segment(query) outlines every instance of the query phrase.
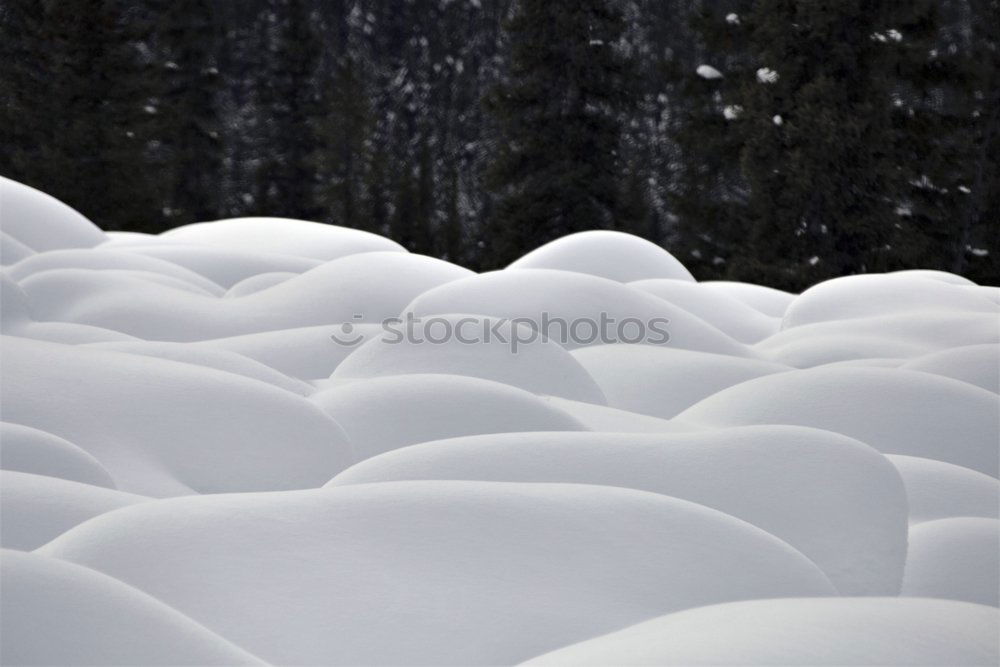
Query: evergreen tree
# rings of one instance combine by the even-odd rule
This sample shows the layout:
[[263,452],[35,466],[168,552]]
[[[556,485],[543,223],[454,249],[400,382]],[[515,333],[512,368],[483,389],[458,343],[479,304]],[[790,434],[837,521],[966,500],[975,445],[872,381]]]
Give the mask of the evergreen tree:
[[523,0],[507,25],[509,55],[507,77],[489,99],[500,131],[494,146],[495,160],[488,179],[498,198],[492,222],[490,262],[497,267],[507,264],[529,249],[569,233],[589,229],[614,227],[619,208],[618,152],[621,135],[621,112],[627,101],[622,89],[628,63],[617,46],[624,28],[620,11],[607,0],[581,0],[569,4],[542,0]]
[[699,37],[697,49],[688,54],[677,53],[664,63],[664,77],[676,83],[676,95],[684,103],[675,107],[676,124],[672,127],[677,147],[673,162],[674,173],[668,176],[672,186],[668,197],[676,222],[671,247],[693,273],[701,279],[718,279],[727,276],[730,267],[746,249],[749,221],[747,206],[748,187],[738,158],[746,140],[743,80],[754,76],[746,18],[752,8],[752,2],[742,1],[696,12],[690,18],[691,27]]
[[260,75],[259,112],[263,120],[264,137],[257,174],[257,189],[256,206],[259,213],[293,218],[312,219],[319,216],[315,200],[316,178],[311,159],[316,142],[315,119],[324,111],[316,84],[321,56],[321,43],[315,29],[317,17],[308,0],[271,0],[274,4],[262,14],[259,28],[262,41],[266,46],[266,59]]
[[891,3],[845,0],[835,3],[804,3],[793,0],[761,0],[750,17],[750,48],[756,70],[754,78],[743,79],[746,139],[740,160],[750,189],[749,205],[752,227],[749,254],[738,268],[738,276],[792,289],[840,275],[885,269],[884,248],[896,217],[897,173],[890,158],[892,153],[887,78],[880,42],[872,36],[883,28]]
[[37,3],[35,7],[15,6],[4,10],[5,21],[28,31],[24,36],[5,32],[5,39],[18,39],[27,62],[14,67],[4,80],[11,93],[4,110],[14,114],[12,134],[11,176],[25,180],[74,207],[106,229],[162,229],[161,207],[166,195],[155,158],[159,108],[160,80],[151,70],[149,59],[143,52],[150,34],[146,14],[119,0],[86,0],[79,3]]
[[219,187],[222,173],[222,149],[216,96],[220,86],[220,77],[214,56],[222,35],[208,0],[173,0],[164,4],[157,22],[155,36],[162,61],[158,64],[167,83],[161,112],[166,120],[162,133],[174,189],[169,200],[169,224],[173,226],[218,218],[222,214]]

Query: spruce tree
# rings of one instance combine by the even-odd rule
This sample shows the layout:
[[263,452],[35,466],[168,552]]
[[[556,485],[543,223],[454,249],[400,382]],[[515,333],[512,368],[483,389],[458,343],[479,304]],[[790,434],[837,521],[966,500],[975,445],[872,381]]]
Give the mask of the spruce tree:
[[209,0],[172,0],[163,4],[157,17],[154,37],[160,61],[156,64],[166,84],[161,113],[164,120],[162,143],[167,153],[168,170],[173,184],[170,195],[168,223],[172,226],[215,219],[221,216],[220,182],[222,175],[222,149],[217,94],[222,83],[215,57],[222,35]]
[[614,227],[619,208],[618,151],[621,134],[621,111],[628,101],[622,93],[627,62],[616,45],[624,30],[620,11],[607,0],[579,0],[570,4],[546,0],[523,0],[507,24],[508,64],[506,78],[489,99],[499,130],[494,147],[495,159],[487,178],[498,199],[493,215],[488,264],[503,266],[532,248],[569,233],[589,229]]
[[260,148],[260,161],[257,168],[256,208],[261,214],[308,219],[319,217],[315,199],[316,177],[310,158],[316,145],[315,119],[323,113],[322,99],[318,90],[317,81],[322,51],[316,28],[317,17],[309,0],[269,0],[271,5],[261,16],[259,28],[262,42],[265,46],[265,62],[260,74],[259,113],[262,119],[264,139]]
[[[38,3],[33,7],[15,6],[4,10],[4,18],[28,33],[6,33],[4,41],[16,39],[21,46],[20,60],[2,80],[10,95],[5,104],[13,144],[11,176],[22,179],[73,206],[105,229],[162,229],[161,203],[165,192],[154,150],[158,138],[161,86],[142,47],[151,33],[146,14],[122,0],[85,0],[79,3]],[[4,49],[18,49],[13,43]]]
[[872,36],[883,28],[891,3],[845,0],[835,3],[806,3],[793,0],[761,0],[749,18],[751,54],[755,61],[755,76],[743,78],[746,138],[740,161],[750,189],[751,251],[739,268],[739,276],[794,290],[827,277],[885,269],[884,249],[896,216],[897,173],[891,160],[892,142],[888,105],[889,93],[880,42]]
[[749,51],[747,18],[752,2],[742,1],[728,6],[694,12],[690,18],[691,28],[700,39],[693,53],[676,53],[662,65],[665,79],[674,83],[675,96],[681,101],[674,108],[675,124],[671,131],[677,145],[669,179],[673,185],[668,196],[671,212],[677,218],[670,247],[699,279],[717,279],[727,277],[732,266],[746,250],[749,216],[747,208],[748,187],[738,159],[746,138],[743,80],[754,75]]

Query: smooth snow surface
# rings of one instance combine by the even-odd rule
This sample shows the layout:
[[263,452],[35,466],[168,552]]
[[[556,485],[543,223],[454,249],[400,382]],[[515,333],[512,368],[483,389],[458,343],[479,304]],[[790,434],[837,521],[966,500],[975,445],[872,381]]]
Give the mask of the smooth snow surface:
[[104,242],[108,239],[99,228],[81,214],[62,202],[33,188],[0,176],[0,214],[3,232],[17,243],[16,248],[26,248],[37,253],[64,248],[91,248]]
[[[798,295],[741,281],[698,281],[666,249],[624,233],[592,230],[553,240],[501,270],[479,274],[364,231],[280,217],[204,221],[159,234],[103,232],[77,212],[37,190],[0,178],[0,665],[508,665],[521,664],[997,665],[1000,516],[1000,289],[933,269],[853,276],[822,282]],[[722,75],[707,64],[691,77]]]
[[922,523],[911,528],[909,534],[909,549],[902,593],[908,596],[956,599],[997,607],[1000,594],[1000,558],[997,551],[1000,546],[1000,521],[993,519],[965,517],[956,517]]
[[664,249],[650,242],[622,232],[606,231],[589,231],[569,235],[545,245],[525,255],[510,265],[507,269],[557,269],[593,275],[623,282],[662,278],[694,281],[693,276],[680,262]]
[[[906,495],[897,472],[880,454],[858,442],[829,432],[803,428],[773,426],[666,435],[607,433],[510,433],[459,438],[398,449],[360,463],[337,476],[330,485],[425,479],[464,479],[519,482],[570,482],[636,488],[693,501],[734,515],[781,538],[820,566],[844,594],[898,594],[906,547]],[[762,485],[769,485],[768,494],[759,493]]]
[[264,663],[158,600],[113,578],[74,564],[33,554],[4,550],[0,555],[0,624],[3,640],[0,644],[0,662],[6,665],[176,665],[255,665]]
[[882,598],[756,600],[711,606],[665,616],[536,658],[526,665],[633,665],[656,666],[721,665],[850,665],[858,667],[876,665],[994,665],[999,661],[996,630],[1000,617],[995,608],[955,601]]
[[144,591],[260,657],[279,664],[511,664],[549,650],[664,613],[715,602],[770,596],[833,595],[829,581],[808,559],[770,534],[714,509],[658,494],[604,486],[425,481],[361,485],[311,491],[171,499],[106,515],[70,531],[40,550],[43,554],[90,567]]

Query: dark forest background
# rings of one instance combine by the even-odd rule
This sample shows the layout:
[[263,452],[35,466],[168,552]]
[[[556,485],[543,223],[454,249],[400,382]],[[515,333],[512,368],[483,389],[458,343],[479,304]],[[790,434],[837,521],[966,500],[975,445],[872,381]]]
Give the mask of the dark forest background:
[[392,237],[411,249],[479,269],[496,268],[561,234],[605,227],[637,234],[668,248],[700,278],[732,278],[796,289],[834,275],[915,267],[946,269],[983,283],[1000,284],[1000,53],[999,0],[564,0],[0,0],[0,173],[48,192],[72,205],[105,229],[155,232],[195,221],[257,214],[301,218],[365,229]]

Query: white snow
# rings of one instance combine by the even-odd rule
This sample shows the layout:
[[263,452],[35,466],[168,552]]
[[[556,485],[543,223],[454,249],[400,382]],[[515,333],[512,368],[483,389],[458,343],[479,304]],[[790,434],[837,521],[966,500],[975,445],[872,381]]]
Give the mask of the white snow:
[[909,545],[902,594],[908,596],[941,598],[966,601],[997,607],[1000,602],[1000,520],[974,517],[954,517],[925,522],[911,527],[909,534]]
[[0,585],[4,593],[0,600],[4,640],[0,646],[0,661],[8,665],[191,665],[260,665],[261,661],[153,597],[92,569],[40,555],[6,550],[0,552]]
[[909,510],[910,525],[943,518],[970,516],[1000,519],[1000,481],[991,476],[949,463],[923,458],[900,455],[888,455],[888,459],[898,469],[906,488]]
[[[246,218],[192,224],[160,235],[101,231],[77,212],[35,189],[0,179],[0,539],[2,664],[227,664],[435,665],[558,664],[997,664],[1000,544],[1000,290],[939,269],[859,275],[824,281],[798,295],[750,283],[696,280],[677,258],[641,238],[605,230],[573,234],[544,245],[499,271],[484,274],[406,251],[393,241],[361,231],[299,220]],[[728,256],[704,248],[690,252],[725,269]],[[696,74],[717,80],[722,73],[704,64]],[[761,68],[761,83],[778,82],[777,71]],[[990,250],[969,245],[970,263]],[[883,29],[886,45],[903,35]]]
[[176,228],[163,233],[162,237],[168,240],[252,252],[274,253],[325,261],[357,253],[379,251],[406,252],[402,246],[388,239],[365,231],[332,225],[282,218],[259,218],[239,218],[191,224]]
[[622,282],[660,278],[694,281],[693,277],[683,264],[664,249],[646,240],[620,232],[600,230],[568,235],[528,253],[510,265],[507,269],[557,269],[589,274]]
[[611,407],[668,419],[701,400],[726,388],[756,377],[791,370],[785,366],[766,361],[657,346],[639,345],[601,345],[577,349],[571,353],[596,382]]
[[91,248],[104,242],[107,238],[99,228],[78,212],[54,198],[33,188],[0,176],[0,213],[3,233],[17,243],[15,252],[23,252],[24,248],[37,252],[68,248]]
[[696,69],[696,74],[700,77],[707,80],[714,80],[723,78],[722,72],[708,64],[701,64]]
[[533,394],[506,384],[472,377],[440,374],[408,374],[361,380],[315,393],[311,399],[342,426],[353,444],[356,461],[390,450],[419,442],[471,434],[545,430],[584,430],[583,425],[566,413],[547,404]]
[[710,606],[662,617],[538,657],[526,665],[636,665],[685,667],[691,665],[826,665],[830,666],[911,665],[993,665],[999,659],[996,630],[1000,617],[995,608],[955,601],[881,598],[755,600]]
[[963,382],[919,372],[887,368],[828,367],[766,375],[723,390],[705,399],[678,415],[679,420],[715,427],[757,424],[794,424],[826,429],[854,437],[884,453],[924,457],[956,464],[996,477],[998,473],[998,443],[1000,439],[1000,402],[995,394]]
[[357,485],[312,491],[181,498],[145,504],[103,516],[68,532],[39,551],[43,554],[90,567],[147,593],[263,659],[278,664],[512,664],[550,650],[665,613],[733,599],[833,595],[831,584],[807,558],[766,532],[714,509],[654,493],[595,485],[422,481]]
[[[402,448],[365,461],[336,476],[329,485],[428,479],[587,483],[639,489],[693,501],[725,512],[760,527],[793,546],[819,565],[843,594],[898,594],[906,546],[906,496],[897,472],[881,455],[859,442],[829,432],[798,427],[767,426],[677,434],[571,433],[509,433],[458,438]],[[768,485],[769,493],[760,494],[761,485]]]
[[777,82],[779,78],[778,72],[768,67],[761,67],[756,72],[756,77],[758,82],[764,84],[773,84]]
[[607,401],[595,381],[573,356],[557,343],[539,337],[535,329],[526,324],[514,325],[509,322],[479,316],[445,315],[416,321],[408,327],[405,323],[357,347],[334,371],[332,378],[368,378],[407,374],[426,373],[462,375],[496,381],[542,395],[553,395],[575,400],[603,404]]

